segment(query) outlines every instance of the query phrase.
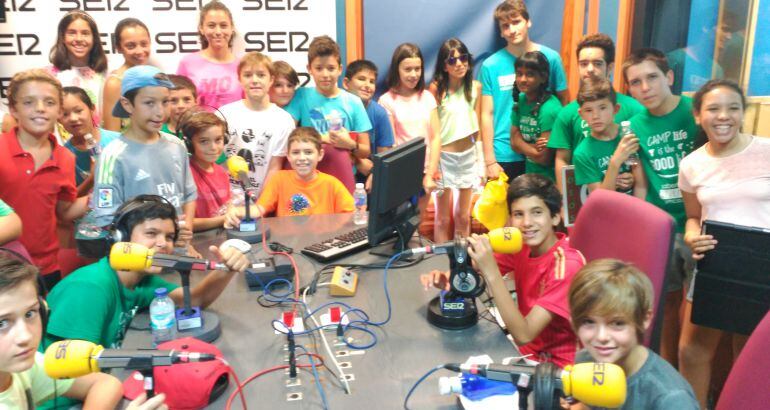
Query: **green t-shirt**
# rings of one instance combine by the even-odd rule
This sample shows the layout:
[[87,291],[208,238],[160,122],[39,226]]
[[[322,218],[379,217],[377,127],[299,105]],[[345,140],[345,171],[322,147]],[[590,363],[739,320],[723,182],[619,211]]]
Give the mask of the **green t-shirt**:
[[166,287],[170,292],[180,286],[168,282],[156,275],[147,275],[133,289],[128,289],[120,282],[116,271],[110,267],[108,258],[104,257],[95,263],[82,267],[66,277],[52,289],[46,300],[51,310],[45,338],[41,346],[41,351],[55,341],[63,339],[79,339],[91,341],[107,348],[119,348],[131,321],[138,310],[148,308],[154,296],[154,289]]
[[[593,137],[585,138],[574,151],[573,161],[575,168],[575,180],[577,185],[582,185],[602,182],[607,171],[610,159],[614,153],[621,138],[619,129],[615,138],[608,141],[597,139]],[[630,172],[630,168],[624,164],[620,168],[619,173]]]
[[[533,116],[532,112],[536,104],[528,102],[524,93],[520,93],[518,100],[518,113],[514,108],[511,118],[511,125],[519,128],[523,138],[526,142],[534,145],[537,139],[540,138],[541,133],[551,131],[554,123],[562,107],[558,99],[554,95],[550,95],[540,108],[537,116]],[[554,169],[553,164],[546,166],[533,162],[527,157],[525,167],[525,173],[535,173],[543,175],[553,180],[555,179]]]
[[[553,126],[547,146],[553,149],[565,149],[570,151],[574,151],[580,142],[590,134],[590,130],[586,122],[582,120],[578,112],[579,106],[576,100],[562,108]],[[616,114],[614,118],[615,123],[620,124],[620,122],[627,120],[644,110],[643,106],[633,98],[620,93],[616,93],[617,102],[619,106],[619,110]]]
[[[8,388],[0,393],[0,409],[22,409],[35,408],[39,405],[47,400],[54,399],[55,395],[61,395],[67,393],[74,383],[74,379],[58,380],[54,380],[45,373],[44,368],[43,353],[37,352],[33,366],[28,370],[11,374],[11,383]],[[69,402],[69,399],[57,399],[56,404],[65,401]]]
[[9,215],[13,213],[14,213],[13,209],[6,203],[2,200],[0,198],[0,217],[8,216]]
[[647,201],[657,206],[670,214],[676,220],[678,232],[683,232],[686,218],[683,201],[678,185],[679,164],[681,160],[693,150],[698,129],[692,114],[692,98],[685,96],[681,96],[678,105],[669,113],[663,116],[654,116],[646,110],[631,118],[631,127],[639,139],[640,148],[639,154],[648,183]]

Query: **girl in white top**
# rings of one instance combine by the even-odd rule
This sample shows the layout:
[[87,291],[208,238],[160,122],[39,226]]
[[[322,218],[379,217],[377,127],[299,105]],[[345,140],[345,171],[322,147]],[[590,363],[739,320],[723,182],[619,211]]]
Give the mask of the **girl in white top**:
[[[452,218],[454,215],[454,234],[466,237],[470,234],[470,205],[474,185],[478,183],[478,176],[475,171],[477,160],[474,144],[479,132],[479,106],[480,83],[473,80],[471,61],[472,57],[465,44],[456,38],[451,38],[443,43],[439,51],[433,80],[429,89],[436,99],[440,128],[439,137],[441,142],[439,168],[441,177],[438,181],[440,191],[436,198],[436,206],[434,230],[434,241],[441,243],[452,239]],[[452,209],[454,202],[452,188],[457,189],[459,197],[452,216]]]
[[[706,219],[735,224],[753,226],[770,229],[770,139],[740,133],[746,104],[744,94],[738,85],[728,80],[710,80],[693,97],[693,108],[696,121],[703,129],[708,138],[707,143],[683,159],[680,164],[679,185],[687,214],[684,241],[692,249],[694,260],[703,259],[704,253],[719,245],[712,235],[701,235],[701,222]],[[679,347],[679,367],[682,374],[691,384],[702,408],[705,408],[711,373],[711,362],[723,332],[715,329],[692,324],[692,284],[686,307]],[[733,355],[737,355],[748,337],[733,334]]]
[[148,64],[151,51],[151,43],[149,30],[143,22],[135,18],[126,18],[117,23],[115,30],[115,40],[117,51],[124,56],[124,64],[110,73],[105,82],[102,109],[102,121],[104,130],[120,131],[127,122],[112,116],[112,110],[119,99],[123,73],[130,67]]
[[[63,86],[75,86],[84,89],[97,108],[97,113],[101,112],[102,100],[102,93],[107,67],[107,59],[101,43],[99,32],[96,23],[90,15],[82,11],[74,10],[63,16],[58,25],[56,41],[50,52],[49,59],[52,65],[46,69],[57,78]],[[101,124],[101,118],[96,118],[97,124]]]

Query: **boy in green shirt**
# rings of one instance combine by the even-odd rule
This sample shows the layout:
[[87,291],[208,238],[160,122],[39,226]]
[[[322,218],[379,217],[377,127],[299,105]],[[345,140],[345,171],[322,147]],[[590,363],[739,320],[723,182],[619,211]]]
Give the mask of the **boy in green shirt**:
[[558,99],[548,91],[549,73],[549,64],[545,56],[540,51],[526,52],[515,63],[516,81],[514,85],[513,95],[517,96],[511,118],[511,144],[514,151],[526,157],[525,173],[538,173],[554,181],[553,156],[552,151],[546,147],[554,121],[562,107]]
[[[183,303],[182,289],[155,275],[161,268],[152,267],[143,271],[116,271],[110,267],[109,258],[105,257],[97,262],[79,269],[60,282],[47,297],[51,312],[44,347],[60,339],[83,339],[111,348],[119,348],[132,319],[138,310],[148,308],[157,288],[164,287],[170,290],[169,296],[178,307]],[[156,195],[141,195],[123,204],[118,210],[114,222],[114,229],[121,232],[125,241],[139,244],[163,254],[171,254],[178,231],[176,211],[172,205]],[[213,270],[191,289],[191,304],[205,308],[214,301],[237,272],[242,272],[248,265],[248,259],[233,247],[222,250],[212,246],[209,250],[218,255],[229,271]]]
[[628,85],[630,94],[645,107],[644,111],[631,118],[631,128],[639,139],[639,155],[648,184],[646,200],[667,212],[675,219],[677,231],[672,256],[668,266],[661,347],[661,356],[673,364],[677,363],[679,330],[679,311],[682,300],[682,291],[690,281],[694,267],[691,251],[683,242],[683,231],[685,223],[685,213],[682,195],[678,188],[679,161],[694,149],[697,128],[692,112],[692,98],[672,94],[673,74],[663,53],[657,49],[644,48],[634,52],[624,61],[623,76]]
[[[556,151],[554,161],[557,186],[561,191],[561,173],[563,167],[573,163],[573,154],[577,147],[589,134],[588,124],[581,117],[579,113],[579,105],[577,101],[572,101],[561,110],[553,126],[547,147]],[[604,33],[596,33],[585,37],[578,43],[576,53],[578,60],[578,68],[581,84],[589,79],[609,79],[614,69],[615,47],[613,40]],[[615,93],[615,98],[619,108],[614,117],[615,124],[629,119],[634,115],[643,110],[643,106],[638,102],[625,94]],[[630,173],[624,172],[619,174],[616,184],[617,189],[623,191],[630,189],[634,182]]]
[[[584,139],[574,151],[575,177],[577,185],[586,185],[591,192],[596,189],[617,190],[617,178],[622,173],[632,173],[634,182],[633,191],[634,196],[644,199],[646,192],[646,183],[641,166],[637,164],[630,167],[625,163],[631,154],[637,152],[639,147],[638,138],[632,134],[624,136],[620,136],[620,127],[612,120],[620,108],[615,99],[616,95],[607,79],[590,78],[582,83],[576,100],[580,106],[579,112],[582,119],[589,126],[590,136]],[[631,189],[622,192],[632,193]]]

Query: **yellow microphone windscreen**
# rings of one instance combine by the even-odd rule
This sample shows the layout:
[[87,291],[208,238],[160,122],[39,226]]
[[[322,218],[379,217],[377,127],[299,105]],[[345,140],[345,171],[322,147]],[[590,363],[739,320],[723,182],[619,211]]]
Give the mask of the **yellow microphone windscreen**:
[[231,177],[237,180],[239,179],[239,173],[248,173],[248,165],[244,158],[240,156],[233,156],[227,159],[226,163],[229,173]]
[[152,257],[155,252],[140,244],[127,242],[118,242],[112,246],[109,257],[110,266],[115,270],[134,271],[141,271],[150,267],[152,263]]
[[561,377],[565,393],[590,406],[613,408],[620,407],[626,400],[626,375],[620,366],[610,363],[580,363],[573,366],[566,366]]
[[489,238],[492,247],[495,253],[511,254],[519,252],[522,247],[522,236],[520,230],[514,227],[503,227],[491,230],[487,235]]
[[51,344],[46,350],[44,354],[44,369],[48,376],[57,379],[75,378],[99,371],[96,358],[103,349],[103,347],[88,341],[82,340],[63,340]]

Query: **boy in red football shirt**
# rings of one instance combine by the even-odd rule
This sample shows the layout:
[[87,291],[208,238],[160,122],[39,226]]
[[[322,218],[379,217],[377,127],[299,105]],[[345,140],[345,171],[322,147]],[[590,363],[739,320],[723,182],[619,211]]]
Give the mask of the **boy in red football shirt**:
[[[568,293],[571,280],[576,273],[585,263],[585,259],[579,251],[570,247],[566,234],[554,231],[560,223],[561,197],[552,180],[536,174],[525,174],[514,179],[508,191],[508,201],[510,212],[509,225],[521,230],[523,246],[520,252],[515,254],[494,254],[488,237],[473,234],[468,240],[469,246],[468,252],[476,269],[484,276],[488,289],[509,332],[518,346],[521,353],[533,355],[532,359],[540,361],[550,361],[561,367],[573,363],[578,342],[570,323]],[[432,285],[448,289],[447,273],[435,271],[421,277],[424,287]],[[502,272],[511,276],[515,281],[518,304],[513,300],[504,282]]]

